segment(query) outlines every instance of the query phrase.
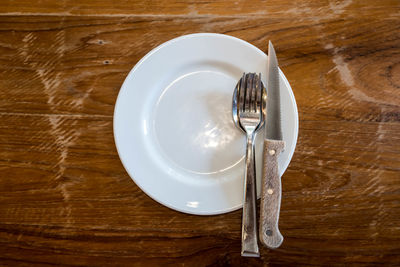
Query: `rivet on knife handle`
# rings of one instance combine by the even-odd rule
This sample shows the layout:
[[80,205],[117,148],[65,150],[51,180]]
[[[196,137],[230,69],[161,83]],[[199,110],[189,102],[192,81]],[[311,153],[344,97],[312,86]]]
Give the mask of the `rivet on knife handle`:
[[264,145],[264,159],[263,174],[260,219],[260,227],[259,236],[262,243],[266,246],[273,249],[279,247],[283,241],[283,237],[279,230],[278,225],[281,200],[281,181],[278,170],[278,156],[284,149],[285,145],[285,141],[266,139]]

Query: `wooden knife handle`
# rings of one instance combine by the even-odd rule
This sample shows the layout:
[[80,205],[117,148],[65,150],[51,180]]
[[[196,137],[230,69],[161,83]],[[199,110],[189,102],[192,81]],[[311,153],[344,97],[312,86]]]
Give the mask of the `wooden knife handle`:
[[280,154],[284,149],[285,145],[284,141],[266,139],[264,143],[264,162],[262,180],[262,190],[260,212],[260,225],[259,236],[262,243],[266,246],[273,249],[278,248],[281,244],[283,240],[283,237],[280,232],[278,227],[281,199],[281,181],[278,168],[278,158]]

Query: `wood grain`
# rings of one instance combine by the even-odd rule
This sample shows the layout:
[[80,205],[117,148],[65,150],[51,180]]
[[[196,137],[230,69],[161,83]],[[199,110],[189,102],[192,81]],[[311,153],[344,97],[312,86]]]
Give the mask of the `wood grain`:
[[[5,0],[0,9],[0,265],[44,266],[49,265],[73,266],[140,265],[156,266],[175,265],[204,266],[319,265],[400,265],[400,5],[398,1],[296,1],[296,7],[292,1],[232,1],[228,0],[187,2],[177,1],[42,1],[38,2]],[[286,239],[281,247],[274,251],[262,248],[260,259],[240,258],[240,211],[223,215],[202,217],[178,213],[160,205],[143,193],[131,180],[120,163],[113,140],[112,125],[113,108],[120,86],[132,66],[151,49],[172,38],[192,32],[219,32],[239,37],[266,51],[268,39],[273,41],[282,68],[293,88],[299,110],[300,128],[298,143],[292,162],[282,178],[283,192],[279,228]]]
[[37,3],[27,0],[3,0],[0,9],[1,13],[21,15],[27,14],[40,15],[58,15],[62,16],[75,15],[127,16],[148,15],[159,16],[163,17],[168,16],[185,16],[189,17],[204,16],[231,16],[235,17],[250,16],[262,16],[270,18],[281,18],[286,16],[295,17],[341,17],[352,18],[356,17],[371,18],[371,16],[379,16],[387,18],[398,18],[399,5],[397,0],[374,1],[352,0],[339,1],[321,0],[322,1],[302,0],[296,1],[295,6],[291,0],[274,0],[270,1],[260,0],[220,0],[210,1],[206,0],[194,1],[164,0],[141,1],[133,0],[116,1],[98,0],[87,1],[69,0],[58,1],[48,0],[42,0]]

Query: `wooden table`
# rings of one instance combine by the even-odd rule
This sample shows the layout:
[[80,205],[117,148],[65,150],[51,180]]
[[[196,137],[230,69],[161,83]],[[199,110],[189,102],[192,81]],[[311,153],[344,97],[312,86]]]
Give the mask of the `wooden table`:
[[[3,0],[0,9],[0,265],[120,266],[127,265],[215,266],[236,265],[249,266],[270,265],[400,265],[400,1],[392,1],[326,1],[250,0],[180,1],[170,0],[142,1],[74,0],[54,1]],[[298,104],[300,123],[298,144],[292,162],[283,177],[283,195],[280,227],[285,239],[282,246],[274,251],[262,248],[260,258],[242,258],[240,254],[241,210],[218,216],[192,216],[173,211],[155,202],[139,189],[124,170],[115,148],[112,129],[113,109],[121,84],[130,70],[149,50],[174,37],[194,32],[217,32],[239,37],[266,51],[268,40],[273,40],[282,69],[291,83]]]

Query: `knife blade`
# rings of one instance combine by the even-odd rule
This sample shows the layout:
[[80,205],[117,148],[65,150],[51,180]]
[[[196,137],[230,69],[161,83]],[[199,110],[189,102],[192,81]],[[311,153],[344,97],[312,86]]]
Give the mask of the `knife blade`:
[[278,164],[278,160],[280,153],[285,149],[285,143],[282,138],[281,119],[280,91],[278,62],[274,48],[270,40],[269,42],[268,54],[267,89],[267,95],[264,148],[264,162],[262,180],[262,192],[260,210],[260,218],[259,237],[262,243],[266,246],[273,249],[277,248],[283,243],[283,237],[279,230],[278,224],[279,218],[281,199],[281,179],[279,175]]

